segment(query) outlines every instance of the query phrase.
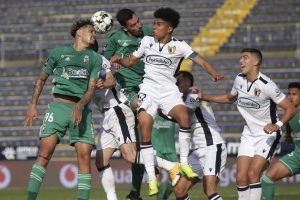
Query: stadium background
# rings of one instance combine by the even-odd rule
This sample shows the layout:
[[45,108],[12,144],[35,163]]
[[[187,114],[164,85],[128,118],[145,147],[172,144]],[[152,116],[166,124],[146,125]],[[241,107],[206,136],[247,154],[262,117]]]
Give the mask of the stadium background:
[[[241,49],[247,47],[254,47],[262,50],[264,56],[262,71],[272,78],[285,93],[289,81],[299,81],[300,73],[300,0],[176,0],[170,1],[148,0],[141,1],[135,0],[15,0],[6,1],[0,0],[0,122],[0,190],[9,188],[26,187],[30,169],[36,155],[39,143],[38,136],[39,128],[48,102],[51,98],[51,81],[48,81],[40,98],[38,107],[39,117],[34,122],[33,127],[23,127],[22,123],[31,95],[34,82],[49,51],[56,46],[72,42],[69,30],[73,20],[82,17],[89,17],[98,10],[106,10],[114,16],[119,9],[126,7],[133,9],[141,19],[142,23],[151,25],[153,21],[153,11],[162,6],[169,6],[180,12],[182,18],[179,26],[175,31],[175,37],[185,40],[197,51],[203,55],[221,72],[225,74],[225,79],[218,83],[211,83],[205,72],[185,60],[181,69],[190,70],[196,78],[196,85],[202,85],[208,93],[223,93],[231,89],[233,79],[239,71],[239,58]],[[222,180],[220,185],[226,186],[235,182],[235,172],[234,157],[236,153],[238,141],[244,122],[234,105],[212,104],[216,117],[226,139],[230,157]],[[43,186],[63,187],[72,188],[76,186],[76,166],[73,148],[68,145],[68,137],[58,146],[49,168]],[[115,170],[117,184],[128,184],[130,180],[130,166],[116,156],[112,164]],[[110,33],[119,27],[116,19],[113,30],[106,34],[97,36],[102,50]],[[300,175],[281,181],[282,184],[300,184]],[[282,142],[281,149],[277,151],[279,156],[291,150],[291,146]],[[93,172],[93,187],[100,187],[97,178],[97,174],[94,167]],[[96,112],[94,116],[97,132],[101,126],[97,121],[103,116]],[[62,179],[68,180],[66,185]]]

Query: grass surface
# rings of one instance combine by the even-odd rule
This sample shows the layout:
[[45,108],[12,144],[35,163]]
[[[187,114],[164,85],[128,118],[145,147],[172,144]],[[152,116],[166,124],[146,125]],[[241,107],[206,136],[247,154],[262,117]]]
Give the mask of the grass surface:
[[[38,200],[72,200],[76,199],[76,193],[77,193],[76,189],[52,188],[46,188],[42,187],[38,196]],[[299,185],[276,185],[276,198],[274,199],[281,200],[300,200],[300,189]],[[19,200],[26,199],[26,189],[6,189],[4,190],[0,190],[0,200]],[[218,190],[224,200],[237,200],[237,193],[234,186],[228,186],[230,187],[220,188]],[[198,184],[189,192],[190,199],[208,199],[203,195],[202,188]],[[90,196],[90,200],[105,200],[106,198],[105,194],[101,186],[100,188],[93,188]],[[117,189],[118,199],[123,200],[128,193],[130,189],[128,185],[117,185]],[[143,200],[155,200],[157,197],[147,197],[147,185],[143,185],[142,190],[142,194]],[[175,200],[173,193],[169,199],[171,200]]]

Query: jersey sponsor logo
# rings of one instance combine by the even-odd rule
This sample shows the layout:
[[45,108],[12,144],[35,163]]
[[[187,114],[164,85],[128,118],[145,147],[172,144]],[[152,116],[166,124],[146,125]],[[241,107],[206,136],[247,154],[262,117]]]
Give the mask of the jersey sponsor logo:
[[66,79],[73,78],[86,78],[88,77],[88,73],[89,74],[87,69],[81,69],[77,70],[77,69],[68,68],[67,71],[64,67],[63,70],[63,72],[61,76],[62,77]]
[[129,46],[129,42],[132,40],[118,40],[119,45],[124,46],[122,47],[126,47]]
[[256,102],[250,99],[246,98],[242,98],[244,97],[238,99],[238,105],[242,107],[250,108],[259,109],[260,107],[260,105]]
[[168,51],[170,54],[174,54],[176,50],[176,46],[168,46]]
[[86,55],[85,54],[83,62],[86,64],[89,62],[89,57],[90,56]]
[[169,59],[159,55],[148,55],[146,58],[146,62],[150,64],[157,65],[164,65],[162,66],[170,67],[172,65],[172,61]]
[[255,88],[254,90],[254,94],[255,96],[259,96],[261,94],[261,90],[259,88]]
[[0,189],[6,188],[10,183],[12,178],[11,175],[11,173],[9,169],[7,169],[9,168],[3,165],[0,165]]

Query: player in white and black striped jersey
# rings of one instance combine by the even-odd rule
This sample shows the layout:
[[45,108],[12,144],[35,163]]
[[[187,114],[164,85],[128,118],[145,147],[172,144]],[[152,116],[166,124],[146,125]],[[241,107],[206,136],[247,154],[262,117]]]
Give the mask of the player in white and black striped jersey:
[[[246,48],[241,51],[240,66],[241,64],[241,72],[235,79],[232,90],[229,94],[219,95],[206,95],[202,93],[199,95],[201,99],[221,103],[232,103],[237,101],[237,107],[246,122],[241,138],[241,142],[239,148],[237,162],[237,173],[236,178],[239,200],[259,200],[261,196],[261,187],[260,178],[263,171],[267,166],[273,155],[281,135],[280,127],[289,120],[295,114],[295,108],[270,78],[260,72],[260,67],[262,60],[262,55],[259,50],[251,48]],[[283,114],[279,121],[276,112],[276,105],[282,108]]]
[[203,101],[199,101],[197,91],[199,87],[192,87],[194,80],[193,76],[190,72],[184,71],[180,71],[176,74],[177,84],[179,89],[183,94],[183,98],[186,106],[190,114],[190,121],[192,130],[191,147],[188,161],[192,168],[198,175],[198,177],[193,179],[189,179],[185,177],[182,177],[174,188],[174,192],[177,200],[185,200],[189,199],[188,194],[187,195],[189,189],[198,182],[203,179],[203,190],[208,199],[213,200],[220,200],[222,199],[216,191],[216,187],[220,176],[225,167],[227,153],[224,139],[222,135],[221,130],[217,124],[214,114],[209,102]]

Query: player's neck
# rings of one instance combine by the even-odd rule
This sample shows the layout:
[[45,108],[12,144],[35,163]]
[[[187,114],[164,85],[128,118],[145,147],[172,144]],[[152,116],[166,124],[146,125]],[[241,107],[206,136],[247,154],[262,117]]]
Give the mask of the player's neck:
[[250,83],[251,82],[255,81],[258,77],[259,75],[259,71],[254,70],[250,71],[249,73],[247,73],[246,77],[247,75],[247,79]]
[[159,39],[159,41],[161,44],[165,44],[171,41],[172,37],[172,35],[168,35],[163,38]]
[[82,51],[86,49],[87,47],[87,45],[83,43],[76,40],[75,41],[73,45],[74,49],[77,51]]

